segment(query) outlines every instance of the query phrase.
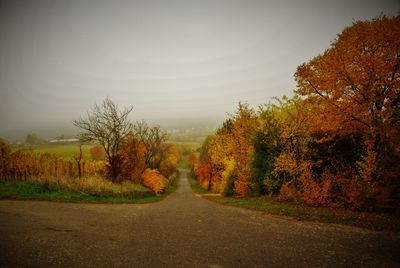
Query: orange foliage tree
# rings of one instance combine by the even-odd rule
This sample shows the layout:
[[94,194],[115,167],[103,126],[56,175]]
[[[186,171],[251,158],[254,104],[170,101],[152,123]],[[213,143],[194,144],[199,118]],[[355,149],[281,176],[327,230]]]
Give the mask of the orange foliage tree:
[[196,154],[192,152],[188,156],[188,166],[192,172],[193,170],[194,172],[195,165],[197,164],[198,160],[198,158]]
[[125,139],[119,153],[121,160],[121,174],[123,178],[139,182],[143,172],[147,169],[153,167],[153,165],[158,167],[153,170],[158,170],[163,176],[168,178],[175,172],[180,156],[179,150],[171,144],[161,143],[156,146],[158,149],[154,149],[150,162],[146,161],[149,160],[146,145],[140,137],[132,134]]
[[241,196],[245,196],[253,190],[255,185],[252,179],[251,172],[251,161],[254,150],[252,141],[257,127],[257,118],[254,110],[250,108],[247,104],[239,103],[237,110],[229,119],[225,121],[222,127],[218,130],[216,134],[208,137],[203,145],[199,163],[197,169],[197,175],[202,186],[207,185],[208,189],[217,192],[225,194],[231,194],[234,192]]
[[252,175],[251,168],[251,162],[254,152],[254,147],[253,142],[257,127],[257,121],[255,111],[246,104],[239,103],[236,113],[231,120],[233,121],[232,128],[232,142],[233,146],[232,155],[236,165],[238,179],[235,182],[235,192],[241,196],[246,196],[253,190],[255,186]]
[[177,167],[180,157],[180,151],[174,145],[170,144],[162,144],[162,152],[160,155],[160,159],[159,170],[164,176],[168,178],[169,177],[174,173]]
[[308,144],[310,139],[304,119],[300,116],[303,106],[302,101],[296,98],[290,99],[285,97],[281,100],[279,100],[280,105],[276,107],[276,124],[279,129],[280,148],[280,152],[275,161],[272,173],[279,185],[285,184],[285,187],[291,187],[296,188],[296,191],[302,191],[302,181],[311,179],[309,175],[310,162],[308,158]]
[[211,190],[213,174],[211,163],[209,160],[204,160],[198,164],[196,168],[196,174],[198,182],[199,185],[204,188]]
[[133,127],[133,133],[136,138],[142,143],[145,149],[144,159],[147,167],[154,169],[159,169],[162,159],[166,152],[167,146],[164,145],[167,139],[167,133],[161,130],[160,126],[149,127],[145,121],[141,121],[136,123]]
[[[323,137],[326,141],[338,135],[360,135],[364,143],[366,150],[362,160],[358,162],[357,172],[360,179],[359,186],[363,192],[364,202],[376,202],[387,203],[399,201],[400,183],[397,176],[400,172],[400,40],[400,17],[389,18],[384,16],[370,21],[359,21],[344,30],[325,53],[298,67],[295,75],[298,85],[296,92],[303,97],[308,104],[307,116],[308,122],[312,131],[327,134]],[[383,192],[389,192],[383,199],[379,194]]]
[[124,179],[128,179],[139,182],[142,174],[146,168],[145,157],[144,159],[145,153],[145,148],[142,142],[133,136],[132,135],[127,137],[124,141],[122,146],[119,152],[121,159],[121,174]]

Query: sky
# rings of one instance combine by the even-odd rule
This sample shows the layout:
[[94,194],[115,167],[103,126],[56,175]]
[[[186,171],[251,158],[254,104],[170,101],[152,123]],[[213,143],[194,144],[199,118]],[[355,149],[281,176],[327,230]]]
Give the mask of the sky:
[[19,135],[34,132],[45,135],[62,134],[71,130],[73,120],[83,116],[92,106],[108,97],[121,107],[133,106],[131,121],[144,119],[151,124],[158,124],[167,129],[182,125],[193,126],[204,124],[217,125],[234,111],[239,101],[247,102],[254,107],[270,101],[272,97],[291,96],[296,86],[293,75],[299,65],[324,52],[341,31],[355,21],[375,18],[381,14],[398,15],[400,10],[400,2],[395,0],[327,1],[316,0],[299,1],[224,1],[212,0],[192,1],[188,0],[176,1],[107,1],[11,0],[0,2],[0,135],[10,139]]

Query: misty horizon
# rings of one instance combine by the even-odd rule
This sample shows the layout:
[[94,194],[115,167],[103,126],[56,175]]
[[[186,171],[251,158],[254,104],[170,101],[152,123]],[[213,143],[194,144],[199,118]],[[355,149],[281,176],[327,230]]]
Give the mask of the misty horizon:
[[324,52],[340,32],[354,21],[372,19],[384,14],[391,16],[398,14],[400,6],[398,1],[181,1],[45,1],[1,1],[0,6],[0,31],[2,38],[0,46],[0,136],[11,140],[23,138],[27,133],[35,133],[46,138],[58,135],[72,135],[77,131],[72,125],[73,120],[85,115],[93,106],[108,97],[121,107],[134,106],[130,118],[133,122],[143,120],[166,129],[200,127],[213,128],[221,124],[228,113],[234,112],[239,101],[247,102],[253,107],[270,102],[273,97],[291,96],[296,85],[293,76],[299,65]]

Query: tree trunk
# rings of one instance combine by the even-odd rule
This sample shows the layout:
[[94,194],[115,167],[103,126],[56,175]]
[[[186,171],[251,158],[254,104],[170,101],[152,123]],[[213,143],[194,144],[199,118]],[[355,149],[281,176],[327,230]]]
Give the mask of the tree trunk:
[[113,183],[118,183],[119,176],[118,163],[118,158],[113,158],[110,162],[110,177]]

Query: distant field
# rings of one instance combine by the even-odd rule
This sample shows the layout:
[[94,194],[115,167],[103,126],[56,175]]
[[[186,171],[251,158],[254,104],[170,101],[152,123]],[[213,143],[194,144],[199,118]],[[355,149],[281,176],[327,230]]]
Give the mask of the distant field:
[[[34,147],[32,148],[34,153],[45,153],[54,154],[62,158],[67,159],[73,159],[75,155],[76,156],[79,156],[79,149],[78,145],[74,144],[69,144],[65,145],[45,145]],[[87,160],[91,160],[90,149],[94,146],[92,145],[82,145],[82,148],[83,158]],[[25,148],[26,150],[31,149],[29,148]]]
[[194,151],[201,147],[202,143],[200,142],[195,142],[189,141],[191,142],[182,141],[178,141],[170,140],[166,142],[176,145],[182,151]]
[[170,133],[169,137],[172,142],[173,140],[175,144],[181,142],[186,143],[199,144],[201,145],[207,136],[214,132],[216,130],[213,128],[208,128],[197,128],[187,129],[187,130],[174,133]]
[[189,169],[188,162],[188,157],[186,155],[182,155],[178,164],[179,168],[185,169]]
[[[78,145],[74,144],[59,144],[57,145],[49,144],[47,145],[43,145],[32,147],[27,147],[22,150],[33,150],[34,153],[38,153],[43,154],[43,153],[54,154],[64,159],[73,159],[74,157],[79,155],[79,149]],[[201,142],[193,142],[175,141],[171,140],[166,142],[176,145],[182,152],[189,152],[194,151],[201,147]],[[95,145],[82,145],[82,151],[84,160],[91,160],[92,158],[90,154],[90,149]]]

